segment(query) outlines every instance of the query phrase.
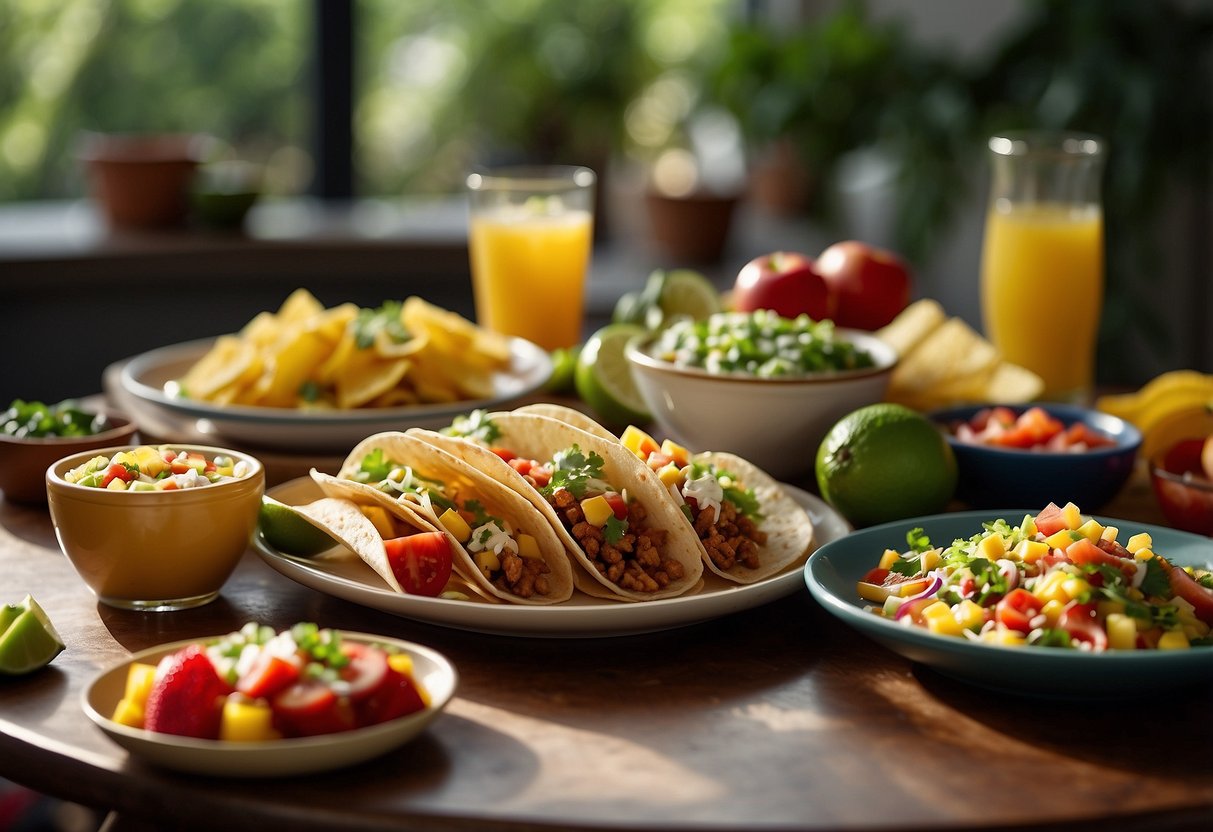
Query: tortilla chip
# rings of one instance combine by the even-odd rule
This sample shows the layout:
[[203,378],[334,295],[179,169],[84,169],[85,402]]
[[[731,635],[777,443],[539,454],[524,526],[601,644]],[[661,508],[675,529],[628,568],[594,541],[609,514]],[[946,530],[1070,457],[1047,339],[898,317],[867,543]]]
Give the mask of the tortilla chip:
[[879,338],[894,348],[903,357],[907,356],[929,335],[941,326],[948,317],[939,303],[930,299],[923,299],[913,303],[904,310],[889,324],[873,333]]

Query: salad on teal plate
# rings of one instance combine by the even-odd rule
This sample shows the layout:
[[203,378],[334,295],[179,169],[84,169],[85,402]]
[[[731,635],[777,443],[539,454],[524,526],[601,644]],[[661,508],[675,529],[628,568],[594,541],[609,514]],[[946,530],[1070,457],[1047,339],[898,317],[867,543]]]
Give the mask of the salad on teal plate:
[[894,652],[949,676],[987,687],[1030,695],[1111,698],[1213,683],[1213,540],[1166,528],[1087,516],[1074,504],[1050,504],[1042,510],[971,511],[916,518],[865,529],[823,546],[806,563],[805,580],[813,596],[831,613]]

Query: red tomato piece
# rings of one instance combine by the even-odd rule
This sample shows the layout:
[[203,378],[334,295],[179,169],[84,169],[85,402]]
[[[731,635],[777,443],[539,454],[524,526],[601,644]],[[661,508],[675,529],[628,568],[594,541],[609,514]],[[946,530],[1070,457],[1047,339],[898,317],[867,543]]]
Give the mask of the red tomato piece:
[[236,690],[252,698],[269,698],[293,684],[298,680],[300,673],[299,666],[285,658],[262,651],[253,665],[236,683]]
[[381,685],[370,695],[356,705],[357,723],[362,726],[377,724],[426,709],[426,705],[417,686],[412,678],[395,670],[389,666]]
[[507,460],[508,464],[516,471],[523,476],[528,475],[537,463],[533,460],[517,457],[513,457]]
[[890,574],[890,570],[877,567],[870,569],[861,579],[861,582],[881,586]]
[[1047,537],[1067,527],[1060,508],[1054,503],[1050,502],[1036,517],[1034,522],[1038,532]]
[[626,520],[628,516],[628,506],[622,495],[616,492],[605,492],[604,497],[612,509],[617,519],[622,520]]
[[1118,569],[1127,577],[1131,578],[1136,574],[1137,568],[1135,562],[1108,552],[1086,539],[1082,538],[1070,544],[1065,550],[1066,557],[1073,563],[1079,565],[1106,565]]
[[340,669],[339,676],[349,687],[349,698],[355,703],[371,695],[383,684],[389,670],[386,654],[380,648],[353,642],[343,642],[341,648],[343,654],[350,659],[349,663]]
[[1200,584],[1183,569],[1177,566],[1172,566],[1169,572],[1169,576],[1172,591],[1175,595],[1191,603],[1195,609],[1195,614],[1199,619],[1207,624],[1213,625],[1213,592]]
[[1067,605],[1058,620],[1058,626],[1067,632],[1073,641],[1089,645],[1093,651],[1101,651],[1107,648],[1107,634],[1097,618],[1094,603]]
[[665,452],[659,450],[655,450],[647,455],[646,462],[647,466],[652,470],[657,471],[663,468],[667,465],[673,462],[673,457]]
[[492,452],[507,462],[510,462],[516,458],[517,454],[505,448],[494,447],[491,448]]
[[452,552],[446,535],[441,532],[424,532],[384,541],[389,563],[397,579],[408,594],[436,597],[441,592],[450,578],[452,567]]
[[1030,592],[1022,588],[1016,588],[1009,593],[995,605],[995,621],[1010,629],[1026,634],[1033,629],[1033,619],[1040,614],[1043,605],[1041,601]]
[[281,692],[271,700],[274,727],[286,736],[310,736],[340,732],[351,729],[356,725],[353,710],[349,702],[341,698],[323,681],[315,679],[305,679],[297,682]]
[[128,469],[122,465],[117,463],[111,463],[107,468],[102,478],[102,486],[106,488],[112,480],[117,479],[129,483],[134,479],[134,474]]

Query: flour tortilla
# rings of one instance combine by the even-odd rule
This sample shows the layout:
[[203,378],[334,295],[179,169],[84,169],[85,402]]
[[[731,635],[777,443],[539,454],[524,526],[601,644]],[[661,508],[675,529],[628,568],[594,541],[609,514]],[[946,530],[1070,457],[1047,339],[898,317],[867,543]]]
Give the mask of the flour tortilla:
[[[417,437],[398,432],[386,432],[369,437],[357,445],[344,462],[337,477],[322,481],[322,487],[360,495],[363,499],[385,506],[398,517],[415,526],[444,533],[453,546],[455,572],[488,595],[513,603],[525,605],[546,605],[568,600],[574,588],[573,569],[562,540],[529,501],[503,485],[488,478],[464,461]],[[546,577],[549,589],[547,594],[523,597],[500,588],[487,578],[476,565],[473,555],[438,520],[438,510],[410,498],[401,500],[370,485],[349,479],[358,471],[363,456],[381,449],[387,458],[411,467],[418,475],[443,482],[446,492],[459,495],[460,501],[478,500],[488,514],[501,518],[516,532],[533,536],[548,570]]]
[[[753,490],[762,510],[763,518],[758,527],[767,534],[767,542],[759,551],[760,565],[755,569],[738,564],[727,571],[717,567],[705,551],[701,551],[704,563],[711,571],[730,581],[746,584],[753,583],[780,572],[807,554],[812,544],[814,527],[808,513],[771,476],[754,464],[736,455],[722,452],[705,452],[694,455],[694,459],[731,472],[737,477],[742,486]],[[616,436],[583,412],[561,405],[542,403],[521,407],[513,412],[545,415],[609,440],[618,441]],[[667,491],[667,496],[681,506],[682,500]]]
[[576,587],[587,594],[615,600],[641,601],[673,597],[693,591],[700,586],[703,569],[702,549],[688,520],[675,505],[654,473],[613,439],[607,439],[552,418],[534,413],[498,412],[488,416],[503,435],[494,444],[525,458],[547,461],[560,451],[577,444],[583,451],[597,453],[604,461],[603,469],[606,480],[644,506],[650,527],[666,530],[666,538],[663,555],[682,564],[684,577],[657,592],[644,593],[626,589],[609,580],[596,569],[578,542],[565,527],[548,501],[512,467],[490,449],[469,440],[418,429],[407,431],[462,459],[495,481],[505,484],[528,500],[550,523],[579,567],[574,573]]

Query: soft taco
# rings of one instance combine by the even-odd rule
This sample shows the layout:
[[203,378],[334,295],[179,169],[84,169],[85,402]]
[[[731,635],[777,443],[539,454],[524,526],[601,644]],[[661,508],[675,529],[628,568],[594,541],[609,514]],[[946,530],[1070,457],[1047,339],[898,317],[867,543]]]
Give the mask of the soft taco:
[[[813,539],[813,524],[807,512],[765,471],[741,457],[723,452],[692,453],[668,439],[660,444],[640,428],[628,426],[617,440],[653,470],[691,522],[702,546],[705,565],[721,577],[740,583],[751,583],[776,574],[807,554]],[[556,418],[581,429],[611,439],[614,435],[583,412],[552,403],[522,407],[517,412],[534,412]]]
[[[358,499],[359,503],[377,505],[394,519],[444,534],[451,548],[453,570],[489,595],[513,603],[534,605],[558,603],[572,597],[573,570],[561,538],[525,498],[489,479],[467,463],[429,443],[403,433],[391,432],[370,436],[353,449],[335,477],[313,472],[313,476],[327,495]],[[371,518],[382,523],[385,518],[370,511]]]
[[525,497],[547,518],[581,568],[573,574],[578,588],[589,594],[611,599],[637,601],[674,597],[699,587],[703,571],[700,549],[688,522],[671,501],[653,472],[631,454],[624,453],[617,440],[604,438],[543,415],[513,412],[491,413],[478,412],[460,421],[449,434],[415,429],[408,431],[459,457]]

